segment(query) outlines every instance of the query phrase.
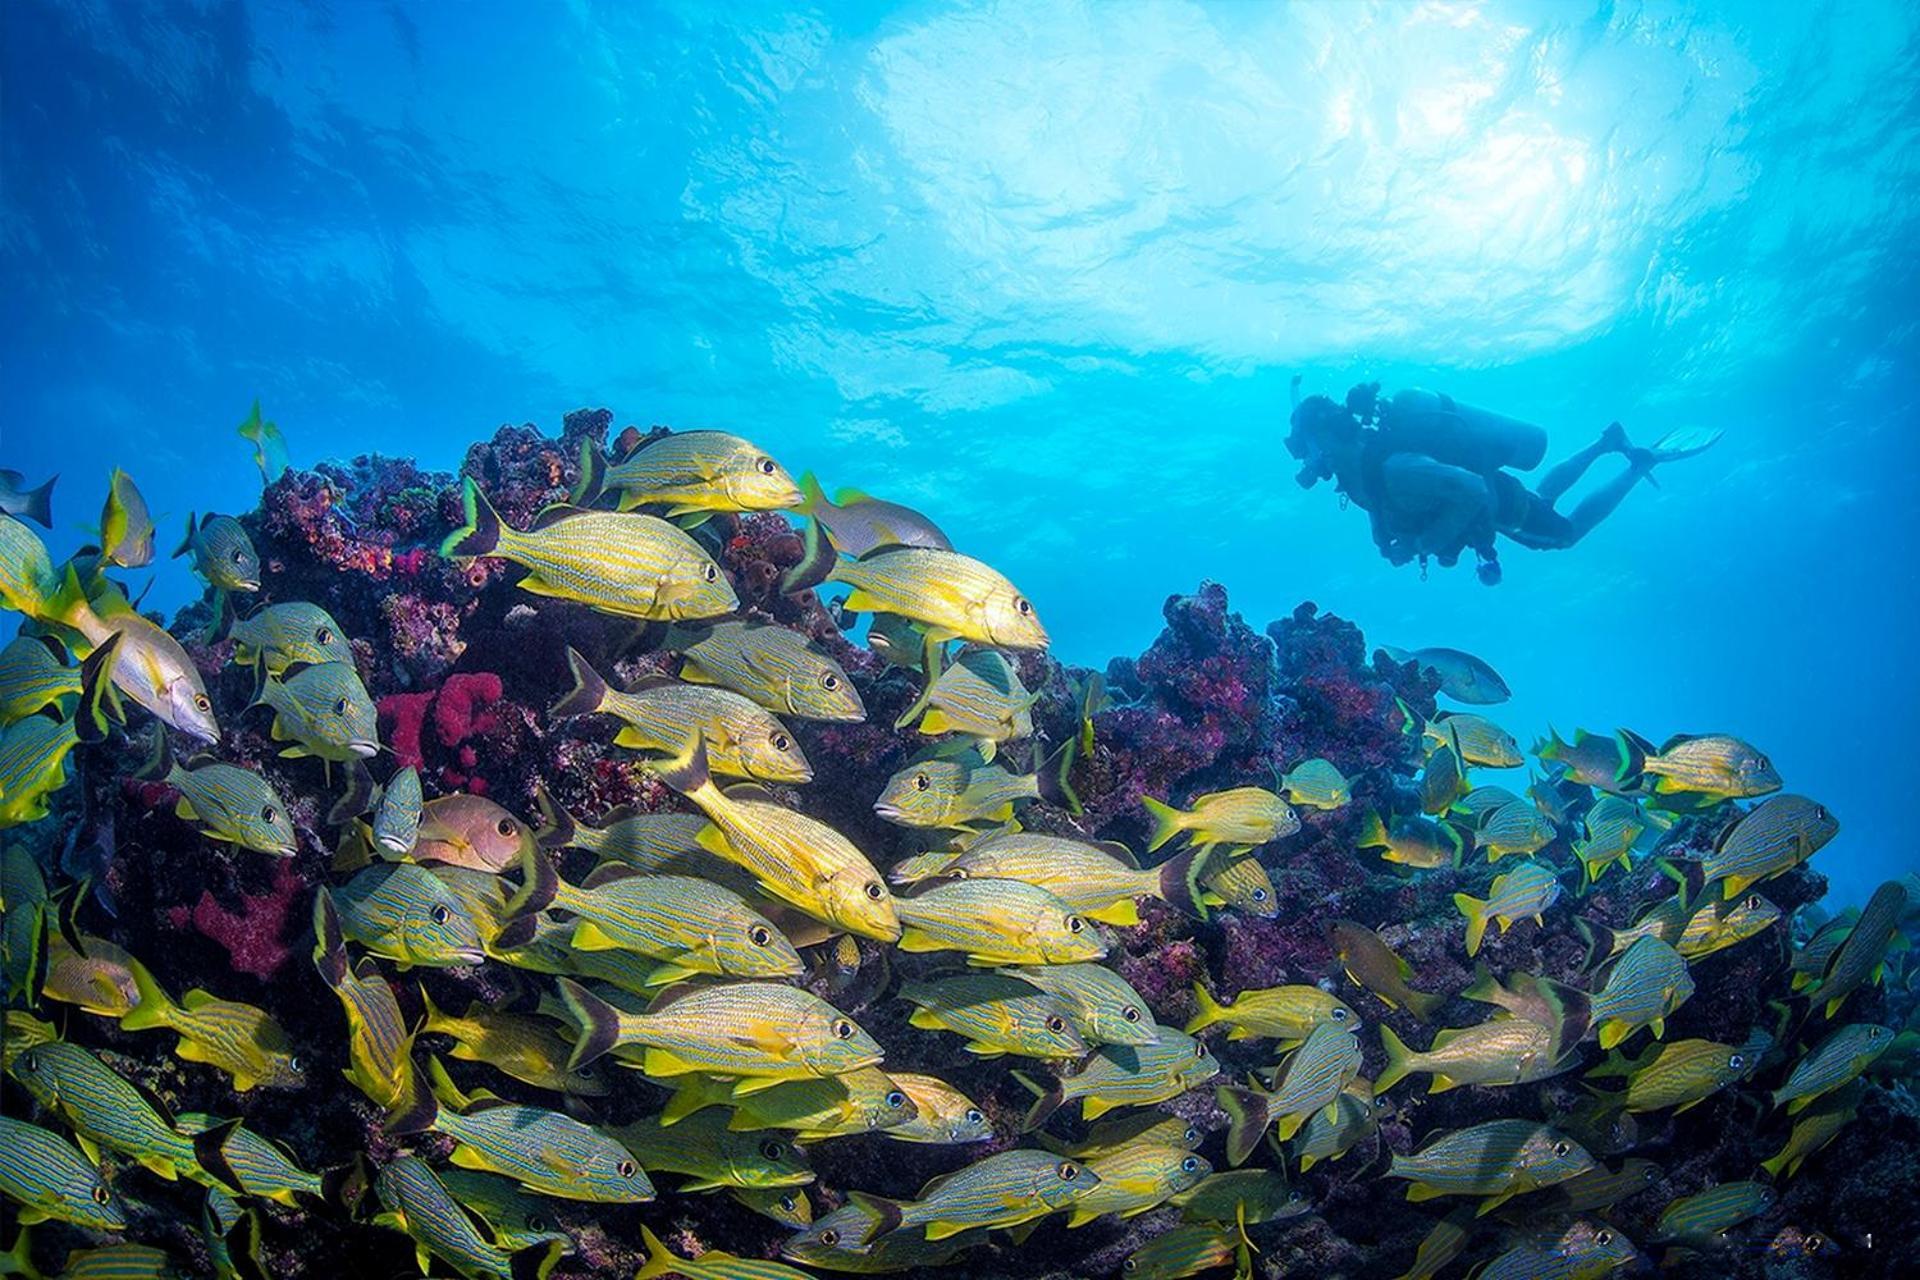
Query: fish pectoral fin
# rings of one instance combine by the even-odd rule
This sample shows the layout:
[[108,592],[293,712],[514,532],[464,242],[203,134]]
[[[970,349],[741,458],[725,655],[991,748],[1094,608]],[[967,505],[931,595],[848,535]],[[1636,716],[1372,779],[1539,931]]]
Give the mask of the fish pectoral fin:
[[169,1181],[177,1181],[179,1174],[174,1162],[165,1157],[155,1155],[135,1156],[136,1162],[163,1179]]
[[566,598],[566,592],[541,578],[537,573],[530,573],[517,583],[519,588],[532,594],[554,597]]
[[570,941],[570,946],[582,951],[603,951],[620,949],[619,944],[605,933],[599,925],[590,919],[582,919],[576,925]]
[[917,952],[932,952],[946,949],[945,944],[914,926],[905,926],[897,945],[902,951]]
[[451,1163],[459,1167],[474,1170],[487,1170],[489,1166],[481,1152],[462,1142],[455,1147],[449,1158]]
[[737,1098],[749,1096],[772,1089],[788,1082],[788,1078],[776,1076],[772,1077],[749,1077],[738,1082],[733,1088],[733,1096]]
[[855,588],[849,594],[843,607],[849,612],[862,613],[873,613],[885,611],[880,601],[863,588]]
[[1140,919],[1137,902],[1131,898],[1127,898],[1095,911],[1083,912],[1084,917],[1100,922],[1125,927],[1139,925]]
[[1484,1216],[1503,1204],[1516,1193],[1511,1190],[1507,1190],[1486,1198],[1476,1210],[1475,1217]]
[[930,1242],[942,1240],[958,1234],[968,1229],[968,1224],[948,1222],[934,1222],[927,1224],[925,1231],[925,1239]]
[[76,1133],[74,1137],[90,1163],[96,1167],[100,1165],[101,1159],[101,1154],[98,1144],[90,1138],[84,1135]]
[[649,1075],[685,1075],[702,1069],[668,1050],[652,1047],[644,1050],[642,1057],[642,1070]]
[[1416,1202],[1439,1198],[1446,1193],[1427,1184],[1416,1182],[1409,1185],[1406,1196],[1407,1201]]

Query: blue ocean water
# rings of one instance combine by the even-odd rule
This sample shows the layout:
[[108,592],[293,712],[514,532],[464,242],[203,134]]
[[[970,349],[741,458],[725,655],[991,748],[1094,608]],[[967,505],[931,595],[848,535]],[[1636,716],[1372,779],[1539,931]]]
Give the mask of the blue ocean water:
[[[733,427],[792,466],[920,506],[1037,600],[1063,658],[1096,664],[1147,643],[1166,595],[1215,578],[1256,626],[1308,599],[1357,621],[1375,642],[1459,645],[1493,661],[1516,691],[1498,718],[1525,738],[1545,727],[1738,732],[1772,753],[1791,787],[1825,799],[1847,828],[1821,863],[1846,898],[1909,866],[1916,650],[1916,136],[1920,14],[1910,4],[1346,3],[1300,6],[926,3],[866,7],[248,3],[119,4],[14,0],[0,11],[1,465],[61,476],[57,505],[70,547],[116,462],[135,471],[172,540],[189,511],[251,507],[260,481],[234,428],[258,395],[301,463],[377,449],[449,468],[492,427],[605,404],[624,422]],[[1429,387],[1547,426],[1558,458],[1618,418],[1641,441],[1678,426],[1725,430],[1712,454],[1669,468],[1574,551],[1507,554],[1504,586],[1389,566],[1329,489],[1301,492],[1281,443],[1291,376],[1337,396],[1358,379]],[[151,601],[177,605],[194,587],[178,562],[161,567]]]

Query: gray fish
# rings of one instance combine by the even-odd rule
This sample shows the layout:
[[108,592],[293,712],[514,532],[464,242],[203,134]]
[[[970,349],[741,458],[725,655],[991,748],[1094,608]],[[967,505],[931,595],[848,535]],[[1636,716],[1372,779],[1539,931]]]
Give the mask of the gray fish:
[[47,528],[52,529],[51,510],[51,495],[58,476],[49,479],[39,486],[31,488],[27,487],[25,475],[16,470],[0,468],[0,512],[16,518],[32,520]]

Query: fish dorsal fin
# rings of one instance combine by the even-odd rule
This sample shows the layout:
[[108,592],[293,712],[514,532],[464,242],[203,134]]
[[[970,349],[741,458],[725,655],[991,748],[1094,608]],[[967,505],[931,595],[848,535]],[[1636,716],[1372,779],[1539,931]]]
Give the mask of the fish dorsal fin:
[[596,889],[608,884],[647,875],[640,868],[618,862],[609,862],[601,864],[593,869],[582,883],[582,887],[589,890]]
[[739,801],[759,801],[769,803],[778,803],[777,798],[762,784],[750,781],[742,781],[725,788],[724,793],[727,799]]
[[843,487],[837,491],[833,499],[834,505],[842,507],[877,501],[873,497],[864,491],[854,487]]
[[862,562],[871,562],[886,556],[910,550],[925,550],[921,548],[914,548],[902,543],[887,543],[873,548],[857,559]]
[[535,516],[529,527],[529,532],[548,528],[565,520],[587,513],[588,509],[567,503],[554,503],[542,508]]
[[190,1011],[202,1008],[210,1004],[217,1003],[219,999],[206,990],[197,988],[185,992],[181,1000],[181,1006],[185,1009]]
[[673,676],[662,674],[649,674],[636,679],[628,685],[626,691],[633,694],[673,687],[684,687],[689,683]]
[[1122,842],[1112,840],[1090,841],[1091,847],[1101,851],[1131,869],[1140,869],[1140,864],[1137,856],[1131,848]]
[[626,448],[618,452],[615,460],[623,462],[632,458],[650,446],[671,437],[674,433],[670,431],[655,431],[639,436]]
[[700,984],[692,982],[678,982],[662,988],[647,1006],[647,1013],[651,1015],[658,1014],[677,1002],[705,988]]

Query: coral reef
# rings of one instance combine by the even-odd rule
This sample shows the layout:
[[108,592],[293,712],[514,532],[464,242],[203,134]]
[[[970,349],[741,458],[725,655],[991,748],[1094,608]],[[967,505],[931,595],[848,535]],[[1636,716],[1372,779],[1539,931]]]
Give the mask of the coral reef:
[[[1203,923],[1150,903],[1139,926],[1117,929],[1112,964],[1172,1027],[1192,1016],[1196,982],[1222,995],[1294,981],[1335,989],[1366,1019],[1423,1046],[1432,1030],[1347,980],[1324,931],[1339,916],[1370,924],[1409,962],[1418,988],[1453,996],[1473,978],[1452,893],[1484,893],[1492,872],[1481,859],[1412,874],[1355,849],[1362,814],[1414,812],[1420,721],[1436,714],[1433,676],[1371,654],[1358,626],[1305,604],[1260,632],[1231,610],[1225,589],[1212,582],[1165,602],[1165,629],[1140,657],[1113,659],[1104,673],[1114,703],[1092,715],[1092,748],[1071,766],[1079,813],[1043,800],[1022,817],[1028,827],[1145,847],[1144,795],[1184,802],[1205,791],[1257,782],[1317,755],[1354,780],[1352,804],[1304,814],[1301,831],[1258,851],[1279,896],[1274,919],[1221,911]],[[388,457],[285,474],[243,520],[266,566],[261,601],[308,600],[326,607],[350,636],[393,760],[421,768],[429,796],[459,789],[489,797],[531,822],[538,785],[584,822],[679,804],[599,718],[555,721],[545,710],[568,688],[567,646],[622,681],[667,669],[657,630],[518,591],[506,561],[442,559],[437,545],[462,517],[457,479]],[[173,992],[198,986],[268,1006],[298,1038],[307,1088],[233,1095],[221,1075],[162,1053],[159,1039],[75,1014],[68,1030],[181,1110],[245,1116],[318,1170],[409,1148],[444,1155],[443,1137],[387,1138],[373,1107],[340,1081],[345,1030],[339,1007],[307,962],[311,893],[329,880],[333,841],[325,810],[340,783],[318,760],[283,758],[222,643],[190,645],[229,729],[222,753],[255,766],[292,802],[303,845],[285,862],[214,846],[173,813],[173,789],[136,775],[143,746],[128,740],[82,749],[74,806],[114,819],[120,840],[109,878],[120,916],[86,905],[81,922],[151,962]],[[794,722],[817,781],[777,794],[843,832],[881,867],[925,844],[872,812],[881,785],[922,743],[890,727],[916,696],[918,678],[850,641],[815,595],[779,595],[779,575],[801,559],[801,540],[781,515],[718,514],[696,532],[734,580],[745,614],[800,630],[847,669],[870,713],[862,724]],[[1920,1108],[1904,1088],[1873,1087],[1858,1121],[1781,1188],[1783,1198],[1726,1253],[1676,1260],[1673,1276],[1897,1275],[1920,1201]],[[1507,1089],[1400,1087],[1377,1137],[1298,1178],[1314,1213],[1253,1228],[1257,1275],[1386,1276],[1404,1270],[1437,1214],[1378,1177],[1389,1150],[1405,1152],[1428,1133],[1506,1115],[1572,1116],[1586,1097],[1577,1072]],[[1029,1098],[1001,1064],[973,1060],[951,1036],[911,1031],[891,981],[926,964],[865,943],[858,973],[816,972],[814,982],[886,1046],[888,1067],[939,1073],[982,1103],[1002,1136],[980,1147],[917,1147],[857,1136],[813,1145],[817,1213],[854,1188],[895,1195],[1013,1142]],[[1665,1175],[1609,1215],[1632,1238],[1644,1241],[1665,1202],[1714,1181],[1745,1178],[1781,1144],[1790,1123],[1750,1087],[1721,1093],[1682,1115],[1643,1116],[1592,1141],[1596,1152],[1651,1156]],[[644,1221],[676,1247],[773,1257],[785,1233],[723,1195],[668,1195],[635,1211],[558,1202],[554,1217],[578,1245],[558,1275],[630,1274]],[[1479,959],[1495,973],[1526,972],[1584,985],[1576,916],[1622,926],[1674,886],[1645,861],[1505,932],[1491,932]],[[511,426],[469,449],[463,465],[512,524],[568,498],[583,443],[606,444],[614,416],[599,409],[568,414],[559,439]],[[1666,1036],[1742,1040],[1752,1028],[1777,1028],[1785,927],[1694,964],[1697,993],[1671,1019]],[[404,1236],[351,1223],[337,1208],[309,1202],[268,1212],[264,1256],[276,1277],[407,1273],[413,1248]],[[1018,1248],[999,1243],[967,1255],[961,1275],[1020,1277],[1109,1275],[1170,1213],[1102,1221],[1072,1232],[1049,1222]],[[204,1265],[190,1190],[122,1168],[115,1177],[142,1206],[135,1234]],[[409,1018],[420,1013],[419,984],[443,1010],[527,995],[518,973],[495,966],[391,975]],[[1038,694],[1036,755],[1081,733],[1073,689],[1091,673],[1025,654],[1020,674]],[[619,1123],[656,1109],[660,1091],[632,1075],[614,1098],[581,1102],[582,1111]],[[1894,986],[1861,990],[1848,1016],[1900,1023],[1914,995]],[[1819,872],[1805,867],[1768,883],[1768,895],[1788,914],[1822,896]],[[1271,1045],[1209,1039],[1229,1078],[1272,1065]],[[1169,1105],[1215,1130],[1226,1123],[1209,1086]],[[1722,820],[1700,818],[1674,830],[1670,850],[1709,848]],[[514,1095],[512,1082],[472,1064],[452,1063],[457,1079]],[[1488,1008],[1455,997],[1436,1024],[1478,1022]],[[35,1229],[55,1257],[75,1232],[52,1225]],[[1365,1075],[1385,1066],[1378,1038],[1367,1032]],[[203,604],[177,619],[181,636],[207,620]],[[1825,1252],[1798,1247],[1807,1232],[1833,1242]],[[1473,1247],[1484,1258],[1496,1236],[1491,1224]]]

